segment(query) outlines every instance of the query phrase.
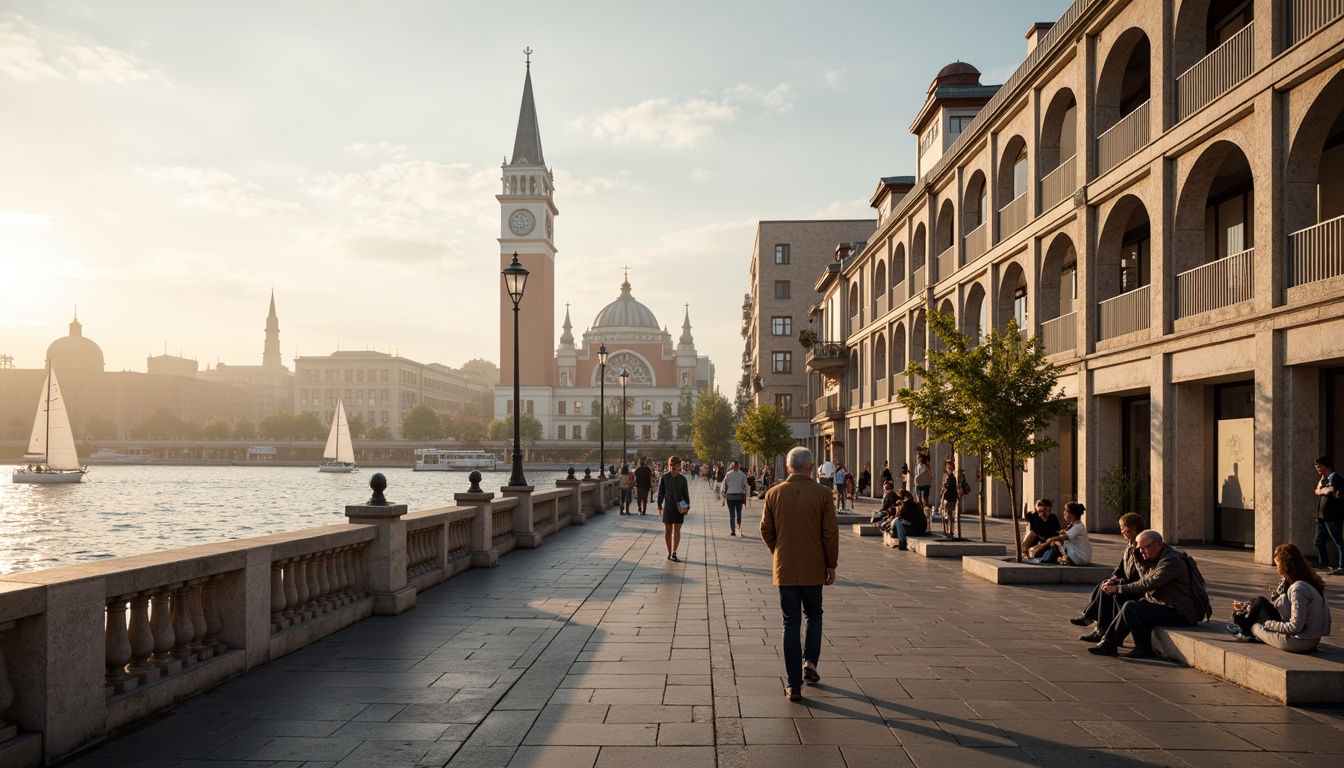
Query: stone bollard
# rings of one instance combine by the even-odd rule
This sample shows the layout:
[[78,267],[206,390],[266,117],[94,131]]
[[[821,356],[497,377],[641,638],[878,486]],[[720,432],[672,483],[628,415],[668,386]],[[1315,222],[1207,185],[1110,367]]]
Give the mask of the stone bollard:
[[[586,516],[581,507],[581,495],[580,488],[582,484],[581,480],[574,478],[571,470],[570,477],[556,480],[556,486],[560,488],[567,488],[569,492],[570,525],[581,525],[586,523]],[[558,505],[557,507],[557,518],[558,516]]]
[[366,569],[365,573],[367,586],[373,596],[373,614],[378,615],[397,615],[413,608],[416,603],[416,590],[407,585],[406,572],[408,566],[406,525],[402,518],[407,512],[407,505],[390,505],[381,493],[386,487],[386,478],[380,473],[375,473],[370,479],[370,486],[375,493],[366,505],[347,505],[346,515],[350,523],[374,525],[378,532],[365,559]]
[[514,524],[513,531],[518,548],[536,548],[541,545],[542,537],[535,529],[533,514],[532,496],[535,486],[503,486],[500,491],[504,497],[516,497],[518,502],[514,512]]
[[471,567],[494,567],[499,563],[499,550],[493,546],[493,518],[491,504],[494,494],[482,491],[479,486],[480,472],[474,471],[468,476],[472,487],[467,493],[454,493],[454,500],[458,506],[475,506],[476,512],[472,522],[471,549]]

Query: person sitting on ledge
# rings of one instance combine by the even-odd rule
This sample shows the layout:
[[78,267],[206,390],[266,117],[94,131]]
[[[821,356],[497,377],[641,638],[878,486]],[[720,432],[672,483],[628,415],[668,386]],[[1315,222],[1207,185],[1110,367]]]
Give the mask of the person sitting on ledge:
[[1106,594],[1101,587],[1108,585],[1115,585],[1137,581],[1142,577],[1142,561],[1133,542],[1146,526],[1142,516],[1131,512],[1121,516],[1119,520],[1120,532],[1128,544],[1120,562],[1109,577],[1095,588],[1090,601],[1082,613],[1068,621],[1077,626],[1087,626],[1095,622],[1099,629],[1081,636],[1079,640],[1096,643],[1101,639],[1101,630],[1109,626],[1125,601],[1132,598]]
[[1324,595],[1325,584],[1319,575],[1314,572],[1297,545],[1285,542],[1274,549],[1273,559],[1282,581],[1268,597],[1258,595],[1249,602],[1234,601],[1233,621],[1240,630],[1237,639],[1246,642],[1260,641],[1290,653],[1307,653],[1316,649],[1322,637],[1331,633],[1330,609]]
[[1114,620],[1103,632],[1101,641],[1088,648],[1088,652],[1095,655],[1115,656],[1119,645],[1131,634],[1135,647],[1126,655],[1131,658],[1153,658],[1156,654],[1151,642],[1152,628],[1162,626],[1193,626],[1203,619],[1197,601],[1208,597],[1198,595],[1190,569],[1183,560],[1182,553],[1165,544],[1159,531],[1148,529],[1136,536],[1135,547],[1143,561],[1145,569],[1141,578],[1134,582],[1101,587],[1106,594],[1132,598],[1125,602]]
[[898,536],[898,550],[908,550],[908,536],[922,536],[927,532],[928,522],[922,506],[915,499],[914,495],[902,488],[900,495],[902,499],[895,517],[891,520],[890,531]]
[[1058,562],[1064,565],[1073,565],[1082,566],[1091,564],[1092,551],[1085,524],[1081,521],[1086,509],[1080,502],[1070,502],[1065,505],[1065,521],[1066,529],[1040,543],[1031,550],[1032,557],[1042,563]]
[[1052,511],[1053,503],[1048,497],[1036,500],[1033,512],[1024,514],[1024,518],[1031,530],[1023,537],[1021,555],[1024,558],[1032,557],[1030,553],[1033,546],[1058,533],[1064,528],[1058,517]]
[[891,481],[884,481],[883,486],[883,495],[879,509],[872,517],[870,522],[885,529],[889,528],[891,519],[895,518],[901,499],[894,491]]

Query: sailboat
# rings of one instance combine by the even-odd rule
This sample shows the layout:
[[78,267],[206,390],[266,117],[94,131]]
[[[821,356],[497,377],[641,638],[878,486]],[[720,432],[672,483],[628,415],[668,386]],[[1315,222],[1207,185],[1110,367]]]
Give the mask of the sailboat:
[[350,473],[357,469],[354,463],[353,448],[348,421],[343,406],[343,402],[338,400],[337,410],[333,418],[331,429],[324,452],[324,457],[330,461],[318,467],[320,472],[341,473]]
[[86,471],[80,464],[67,411],[64,404],[55,372],[48,365],[48,372],[39,403],[27,454],[24,459],[33,463],[15,470],[11,478],[13,483],[80,483]]

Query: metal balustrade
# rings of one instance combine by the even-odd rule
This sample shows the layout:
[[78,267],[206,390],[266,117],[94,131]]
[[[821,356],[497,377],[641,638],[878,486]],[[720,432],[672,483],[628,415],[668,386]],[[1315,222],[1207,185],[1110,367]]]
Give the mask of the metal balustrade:
[[838,393],[825,396],[815,401],[814,408],[814,414],[825,416],[829,418],[838,418],[843,416],[844,411],[841,405],[840,396]]
[[1104,340],[1132,333],[1149,328],[1151,323],[1149,293],[1149,286],[1145,286],[1098,303],[1099,325],[1098,340]]
[[1177,301],[1177,318],[1183,318],[1250,300],[1254,295],[1254,248],[1241,252],[1176,275]]
[[925,289],[925,274],[926,270],[923,265],[912,272],[911,285],[911,298],[915,297]]
[[1288,0],[1288,46],[1294,45],[1324,26],[1344,14],[1344,0]]
[[957,269],[955,246],[950,246],[937,256],[937,274],[936,279],[940,281],[949,278]]
[[1028,197],[1024,192],[1001,208],[998,213],[1000,230],[1000,239],[1005,238],[1019,230],[1027,224],[1029,210],[1027,205]]
[[984,222],[967,234],[965,238],[966,259],[969,264],[986,253],[988,249],[989,229],[988,222]]
[[1098,174],[1104,173],[1114,167],[1146,145],[1149,140],[1149,101],[1146,101],[1097,138]]
[[1075,154],[1064,161],[1041,180],[1041,211],[1048,210],[1072,195],[1078,189],[1077,172],[1077,155]]
[[885,377],[875,382],[874,404],[883,404],[887,402],[888,398],[889,383]]
[[1289,286],[1297,286],[1344,275],[1344,215],[1291,234],[1288,239],[1288,247],[1290,263]]
[[854,408],[861,407],[862,403],[861,394],[861,389],[856,387],[849,391],[849,402],[848,400],[849,407]]
[[1041,323],[1041,334],[1046,353],[1052,355],[1070,352],[1076,352],[1078,319],[1077,313],[1070,313]]
[[1254,20],[1177,78],[1177,121],[1183,120],[1200,109],[1250,75],[1253,67],[1254,53]]

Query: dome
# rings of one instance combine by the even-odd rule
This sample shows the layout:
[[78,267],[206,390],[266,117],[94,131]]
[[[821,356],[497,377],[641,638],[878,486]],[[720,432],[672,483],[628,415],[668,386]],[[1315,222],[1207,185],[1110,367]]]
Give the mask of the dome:
[[52,368],[65,372],[74,370],[104,372],[104,358],[100,346],[82,335],[82,327],[76,316],[70,325],[70,334],[66,337],[58,338],[48,347],[47,358]]
[[972,65],[966,62],[956,61],[942,68],[935,77],[932,87],[953,86],[973,86],[980,85],[980,72]]
[[653,314],[646,306],[634,299],[631,293],[631,286],[627,279],[622,282],[620,296],[601,310],[596,317],[592,326],[594,330],[605,328],[625,328],[636,327],[660,330],[661,327]]

